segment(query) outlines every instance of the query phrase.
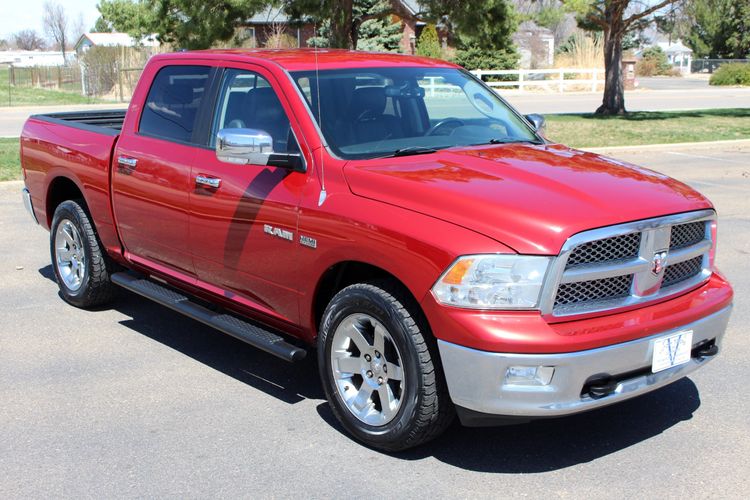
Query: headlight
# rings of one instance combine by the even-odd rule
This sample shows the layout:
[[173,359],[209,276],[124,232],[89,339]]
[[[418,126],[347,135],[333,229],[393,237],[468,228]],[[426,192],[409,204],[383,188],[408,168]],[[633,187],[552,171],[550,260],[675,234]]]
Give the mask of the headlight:
[[511,255],[471,255],[461,257],[449,267],[432,288],[433,294],[440,303],[459,307],[482,309],[533,309],[538,307],[540,295],[546,271],[550,261],[550,257]]

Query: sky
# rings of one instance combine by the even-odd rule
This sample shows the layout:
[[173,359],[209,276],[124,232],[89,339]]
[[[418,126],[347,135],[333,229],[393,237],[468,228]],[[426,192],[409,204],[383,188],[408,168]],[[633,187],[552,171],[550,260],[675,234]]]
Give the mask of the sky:
[[[44,37],[42,22],[45,0],[0,0],[0,38],[8,38],[13,33],[25,29],[34,29]],[[84,27],[90,30],[99,15],[96,6],[99,0],[52,0],[58,2],[64,6],[68,15],[70,22],[73,23],[77,20],[79,13],[83,15]]]

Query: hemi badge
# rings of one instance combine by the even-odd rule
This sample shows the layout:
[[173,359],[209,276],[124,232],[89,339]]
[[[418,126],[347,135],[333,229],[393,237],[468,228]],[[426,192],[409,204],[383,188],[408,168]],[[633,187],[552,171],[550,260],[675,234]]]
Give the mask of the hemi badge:
[[315,249],[317,248],[317,240],[313,238],[308,236],[300,235],[299,241],[301,245],[309,247]]

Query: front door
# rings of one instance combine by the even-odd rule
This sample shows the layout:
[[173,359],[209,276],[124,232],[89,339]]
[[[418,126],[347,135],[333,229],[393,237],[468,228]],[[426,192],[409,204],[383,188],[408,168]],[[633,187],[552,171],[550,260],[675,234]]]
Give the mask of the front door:
[[[282,321],[296,322],[298,318],[298,289],[295,285],[297,271],[295,254],[299,251],[297,231],[298,203],[307,174],[283,168],[249,164],[241,165],[219,161],[213,149],[203,149],[196,152],[191,174],[193,182],[190,197],[190,227],[192,251],[198,279],[217,287],[229,298]],[[215,138],[218,131],[226,128],[262,130],[272,136],[274,153],[299,152],[287,110],[272,83],[273,78],[261,70],[255,71],[228,68],[223,72],[210,136]]]
[[135,261],[141,260],[150,265],[156,264],[189,276],[195,273],[188,243],[189,217],[189,195],[192,183],[190,170],[198,144],[196,123],[212,69],[206,66],[178,65],[165,65],[156,74],[142,110],[139,123],[122,135],[114,153],[112,181],[114,211],[124,247]]

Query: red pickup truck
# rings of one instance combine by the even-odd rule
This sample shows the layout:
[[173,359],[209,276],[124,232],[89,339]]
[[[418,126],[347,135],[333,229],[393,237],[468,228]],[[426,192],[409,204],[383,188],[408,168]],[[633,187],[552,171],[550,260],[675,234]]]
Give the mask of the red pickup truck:
[[731,310],[733,290],[715,267],[716,215],[710,202],[688,186],[658,173],[546,141],[541,116],[522,116],[474,76],[447,62],[406,56],[329,50],[311,51],[220,50],[158,55],[147,64],[127,111],[72,113],[31,116],[24,127],[21,144],[25,203],[35,221],[50,230],[51,259],[63,299],[78,307],[98,306],[111,300],[119,285],[291,362],[302,359],[309,348],[316,348],[321,381],[334,414],[353,436],[376,449],[399,450],[419,444],[441,433],[457,414],[465,425],[485,425],[576,413],[619,402],[669,384],[702,366],[717,355]]

